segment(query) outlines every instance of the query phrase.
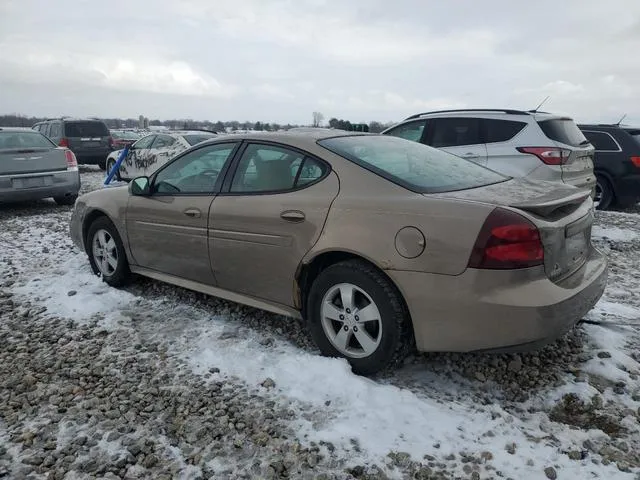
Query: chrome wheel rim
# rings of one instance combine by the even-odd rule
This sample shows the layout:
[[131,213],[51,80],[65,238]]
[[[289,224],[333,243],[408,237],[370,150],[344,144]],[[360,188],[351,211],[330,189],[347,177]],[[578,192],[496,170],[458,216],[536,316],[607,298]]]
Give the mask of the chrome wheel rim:
[[357,286],[349,283],[341,283],[330,288],[323,297],[321,305],[321,321],[324,332],[330,342],[342,355],[352,358],[361,358],[368,357],[376,351],[382,339],[382,324],[379,309],[373,300],[364,290]]
[[118,254],[115,240],[109,232],[104,229],[99,229],[94,235],[92,243],[92,250],[94,261],[100,272],[104,276],[112,276],[116,269],[118,264]]
[[601,182],[596,182],[595,191],[594,202],[594,206],[597,208],[600,204],[602,200],[602,193],[603,195],[602,187],[600,183]]

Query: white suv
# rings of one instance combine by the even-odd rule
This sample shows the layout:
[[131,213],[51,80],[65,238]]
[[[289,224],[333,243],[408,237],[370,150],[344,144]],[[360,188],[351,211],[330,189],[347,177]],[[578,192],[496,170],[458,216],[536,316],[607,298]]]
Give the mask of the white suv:
[[503,109],[446,110],[413,115],[381,133],[420,142],[472,161],[508,176],[561,182],[594,191],[596,180],[593,170],[594,149],[571,118],[540,112]]

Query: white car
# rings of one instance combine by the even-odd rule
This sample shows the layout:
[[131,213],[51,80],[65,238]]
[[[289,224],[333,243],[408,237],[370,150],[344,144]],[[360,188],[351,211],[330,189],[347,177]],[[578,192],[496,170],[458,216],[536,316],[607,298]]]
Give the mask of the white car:
[[[174,131],[165,133],[155,133],[145,136],[138,140],[129,147],[129,151],[116,174],[117,180],[130,180],[139,176],[149,176],[177,154],[201,142],[215,137],[217,133],[205,131]],[[117,150],[110,153],[107,157],[106,164],[107,172],[111,171],[123,150]]]
[[426,144],[469,160],[508,176],[559,182],[595,191],[596,180],[593,163],[594,149],[571,118],[542,112],[501,109],[461,109],[431,112],[412,115],[399,124],[385,130],[382,134],[391,135]]

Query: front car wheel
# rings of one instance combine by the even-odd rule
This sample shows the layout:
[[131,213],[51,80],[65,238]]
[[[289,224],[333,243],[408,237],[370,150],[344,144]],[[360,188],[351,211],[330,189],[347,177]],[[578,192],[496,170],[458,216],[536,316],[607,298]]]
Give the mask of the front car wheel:
[[86,245],[91,267],[95,274],[101,276],[104,281],[110,285],[115,287],[119,287],[125,284],[130,274],[126,255],[123,244],[116,228],[108,218],[104,217],[100,217],[93,222],[89,228]]

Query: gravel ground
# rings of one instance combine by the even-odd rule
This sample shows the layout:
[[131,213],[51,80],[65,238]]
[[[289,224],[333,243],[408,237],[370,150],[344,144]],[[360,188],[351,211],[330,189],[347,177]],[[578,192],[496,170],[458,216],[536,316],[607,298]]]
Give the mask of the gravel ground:
[[[320,358],[299,324],[281,317],[145,279],[138,279],[123,291],[111,289],[90,274],[85,257],[76,251],[67,235],[70,209],[45,201],[0,208],[0,478],[217,478],[383,479],[388,478],[444,479],[455,478],[640,478],[640,295],[640,209],[597,214],[594,242],[610,256],[610,281],[604,298],[580,326],[564,338],[538,352],[515,355],[435,354],[412,356],[401,370],[371,380],[353,376],[343,361]],[[83,191],[100,187],[103,173],[91,168],[83,169]]]

